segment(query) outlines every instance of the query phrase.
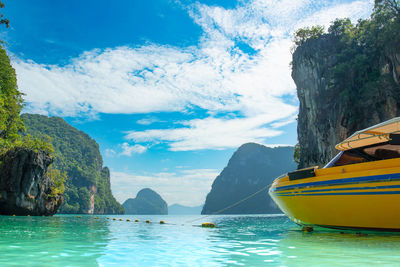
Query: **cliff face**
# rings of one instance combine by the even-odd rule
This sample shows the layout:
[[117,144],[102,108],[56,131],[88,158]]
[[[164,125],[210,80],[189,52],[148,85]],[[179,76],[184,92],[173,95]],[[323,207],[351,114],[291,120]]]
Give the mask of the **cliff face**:
[[297,91],[300,104],[298,119],[298,136],[300,147],[300,168],[318,165],[323,167],[338,151],[333,147],[354,132],[400,115],[400,51],[391,49],[390,52],[383,52],[378,66],[381,71],[379,80],[372,87],[356,96],[356,100],[362,104],[355,105],[354,101],[347,101],[342,98],[342,90],[335,86],[334,71],[333,69],[340,59],[335,56],[339,47],[339,40],[328,33],[316,39],[310,39],[296,49],[293,55],[293,62],[292,77],[297,87]]
[[[211,191],[207,196],[205,204],[201,214],[211,214],[249,196],[272,182],[278,176],[288,171],[296,169],[296,165],[293,159],[294,147],[285,147],[269,148],[259,144],[252,143],[248,143],[241,146],[232,156],[228,164],[217,178],[213,182]],[[251,198],[236,206],[222,212],[222,214],[250,214],[273,213],[282,213],[269,196],[267,190],[265,191]]]
[[148,188],[140,190],[137,194],[136,198],[132,199],[132,198],[126,200],[123,204],[126,214],[131,214],[152,215],[164,215],[168,214],[168,208],[167,204],[161,197],[161,196],[154,191]]
[[48,167],[52,162],[52,157],[41,151],[36,152],[28,149],[14,149],[9,151],[1,158],[0,171],[0,214],[5,215],[54,215],[62,202],[62,195],[52,196],[52,182],[50,178],[45,175]]
[[28,134],[40,138],[48,135],[54,148],[54,160],[53,167],[67,174],[67,179],[65,183],[65,188],[63,204],[60,208],[60,213],[108,214],[124,213],[124,211],[121,205],[116,201],[111,192],[110,177],[110,172],[108,168],[103,166],[103,161],[99,149],[99,145],[85,133],[71,126],[61,118],[57,117],[50,117],[34,114],[23,114],[22,117]]

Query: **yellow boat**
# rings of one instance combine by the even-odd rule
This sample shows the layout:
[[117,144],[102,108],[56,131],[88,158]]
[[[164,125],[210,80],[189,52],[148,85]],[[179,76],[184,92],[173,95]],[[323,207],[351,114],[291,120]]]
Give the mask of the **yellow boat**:
[[294,222],[303,226],[318,226],[341,229],[359,229],[389,231],[400,231],[400,116],[390,120],[357,132],[336,146],[340,153],[335,157],[323,168],[314,167],[298,170],[278,177],[273,183],[269,190],[269,194],[282,211]]

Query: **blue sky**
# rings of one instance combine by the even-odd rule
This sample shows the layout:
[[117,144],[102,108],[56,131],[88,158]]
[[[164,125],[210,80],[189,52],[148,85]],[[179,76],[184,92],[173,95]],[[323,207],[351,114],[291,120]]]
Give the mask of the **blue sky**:
[[297,28],[317,24],[326,26],[337,17],[349,17],[353,20],[369,17],[374,1],[254,0],[250,1],[132,0],[103,1],[4,0],[4,15],[11,20],[11,28],[1,31],[0,38],[5,41],[18,77],[19,89],[25,93],[26,106],[24,111],[62,117],[72,125],[86,132],[99,143],[105,165],[110,167],[113,193],[121,203],[145,187],[153,188],[170,204],[199,205],[203,203],[214,179],[227,163],[233,152],[244,142],[257,142],[268,146],[293,145],[297,142],[296,123],[298,108],[295,85],[290,76],[291,36]]

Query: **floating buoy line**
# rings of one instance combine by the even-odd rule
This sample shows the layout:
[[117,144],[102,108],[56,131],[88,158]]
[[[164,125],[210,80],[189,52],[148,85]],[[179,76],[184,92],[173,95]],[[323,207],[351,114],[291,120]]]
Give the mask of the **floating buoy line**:
[[[252,194],[228,206],[210,214],[191,220],[186,221],[185,223],[191,223],[211,216],[220,214],[224,211],[236,206],[253,197],[267,189],[273,184],[271,183]],[[205,222],[200,225],[191,225],[194,226],[199,226],[203,228],[214,228],[216,227],[215,223],[209,222]],[[117,219],[118,218],[112,218],[113,221],[121,221],[132,222],[130,221],[132,220],[128,219],[125,220],[121,218]],[[167,224],[164,220],[160,220],[158,224]],[[149,220],[148,220],[143,221],[147,224],[153,223]],[[97,220],[102,218],[95,216],[97,217],[93,217],[93,219]],[[140,222],[138,218],[133,221],[136,223]],[[106,217],[107,221],[112,219],[110,217]],[[310,229],[304,229],[304,231],[313,231]],[[82,218],[82,216],[77,216],[77,218]],[[167,223],[170,225],[177,225],[175,224]],[[182,226],[184,225],[186,224],[182,224]]]
[[[224,211],[236,206],[253,197],[267,189],[273,184],[271,183],[252,194],[228,206],[210,214],[191,220],[186,221],[184,224],[180,224],[183,226],[188,223],[191,223],[211,216],[220,214]],[[216,227],[215,223],[209,222],[205,222],[200,225],[191,225],[194,226],[199,226],[203,228],[214,228]],[[117,219],[118,218],[112,218],[113,221],[121,221],[131,222],[131,219],[125,219],[125,220],[121,218]],[[177,224],[167,223],[163,220],[159,220],[159,224],[164,224],[175,225]],[[90,217],[95,220],[99,220],[102,218],[100,217],[96,216],[94,217]],[[143,221],[147,224],[151,224],[152,222],[148,220]],[[312,229],[303,229],[303,231],[307,231],[308,232],[312,231]],[[140,222],[138,218],[133,221],[136,223]],[[76,217],[80,219],[83,217],[79,215]],[[111,220],[111,217],[106,217],[107,220]],[[14,213],[12,216],[16,216]],[[26,215],[29,216],[31,215]]]

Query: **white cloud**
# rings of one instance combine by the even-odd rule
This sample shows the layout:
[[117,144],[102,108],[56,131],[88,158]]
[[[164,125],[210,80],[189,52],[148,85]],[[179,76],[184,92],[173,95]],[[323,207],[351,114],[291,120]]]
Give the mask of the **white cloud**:
[[[273,130],[262,126],[273,120],[277,117],[265,115],[261,115],[249,118],[233,119],[218,119],[214,118],[196,119],[182,123],[185,127],[170,129],[156,130],[136,131],[132,131],[127,134],[125,138],[138,142],[142,142],[157,143],[161,141],[169,142],[171,151],[181,151],[205,149],[211,148],[216,149],[220,149],[237,147],[247,142],[253,142],[264,143],[265,138],[276,136],[282,133],[278,130]],[[288,106],[279,112],[280,117],[284,118],[296,111],[292,106]]]
[[122,151],[119,155],[130,156],[133,154],[141,154],[147,151],[147,147],[137,144],[136,144],[132,146],[125,142],[121,145]]
[[318,24],[326,27],[324,28],[327,29],[332,21],[333,21],[337,18],[350,18],[354,24],[358,19],[363,18],[368,18],[374,5],[374,1],[353,1],[355,2],[339,4],[334,6],[328,7],[314,13],[308,17],[302,20],[297,23],[295,28],[299,28]]
[[285,126],[294,122],[297,120],[297,115],[290,117],[280,121],[277,121],[271,124],[271,127],[274,128],[279,128]]
[[158,119],[158,118],[151,116],[147,116],[149,117],[146,117],[142,119],[136,121],[137,124],[144,125],[148,125],[159,122],[165,122],[161,120]]
[[[354,20],[367,17],[372,10],[373,2],[368,0],[348,2],[338,1],[290,0],[255,0],[251,1],[241,1],[235,9],[228,9],[196,3],[186,8],[194,20],[203,30],[203,34],[198,45],[185,48],[153,44],[137,47],[120,47],[89,51],[74,59],[67,66],[44,65],[15,58],[12,63],[18,73],[19,87],[26,95],[27,106],[26,111],[47,114],[72,116],[102,113],[139,113],[185,111],[192,106],[207,110],[210,116],[202,120],[198,119],[184,122],[182,128],[150,130],[141,132],[130,131],[128,138],[140,142],[166,141],[170,143],[171,150],[216,149],[236,146],[245,142],[254,141],[265,143],[265,138],[278,135],[279,122],[290,121],[297,112],[296,104],[287,104],[287,98],[295,99],[295,86],[290,76],[291,46],[291,34],[299,27],[315,24],[326,25],[337,17],[349,16]],[[239,115],[233,118],[222,119],[216,115],[231,112]],[[127,146],[123,153],[131,155],[136,152],[135,148]],[[245,44],[252,53],[240,50],[240,44]],[[138,122],[148,126],[152,120],[139,120]]]
[[[207,193],[211,190],[211,186],[213,181],[219,173],[217,170],[209,169],[195,169],[193,170],[184,170],[179,173],[157,173],[149,175],[145,175],[131,174],[123,172],[111,172],[111,183],[113,194],[119,202],[123,203],[127,198],[135,198],[138,191],[144,188],[150,188],[156,191],[169,205],[171,204],[178,203],[183,205],[194,206],[204,204]],[[183,187],[187,190],[182,190]]]
[[114,157],[116,154],[115,150],[111,149],[105,149],[105,153],[106,157]]

